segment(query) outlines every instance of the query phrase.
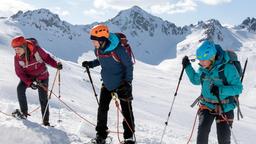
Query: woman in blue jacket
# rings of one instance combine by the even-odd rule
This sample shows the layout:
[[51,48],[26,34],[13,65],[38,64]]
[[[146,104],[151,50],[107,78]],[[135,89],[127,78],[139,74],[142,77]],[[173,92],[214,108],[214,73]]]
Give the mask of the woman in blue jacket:
[[[228,54],[219,47],[212,42],[205,40],[199,46],[196,52],[196,56],[199,61],[200,68],[199,68],[198,72],[195,72],[187,56],[184,57],[182,61],[183,66],[191,82],[195,85],[202,85],[201,95],[199,102],[200,109],[199,110],[199,123],[197,140],[197,144],[208,144],[208,139],[212,123],[213,123],[214,119],[216,120],[217,130],[218,144],[230,144],[231,128],[234,116],[233,110],[235,109],[236,105],[234,98],[234,96],[239,95],[242,91],[242,86],[239,74],[235,66],[229,62],[230,59]],[[224,71],[224,75],[228,84],[223,84],[222,78],[220,76],[221,71]]]
[[133,99],[132,94],[133,67],[133,63],[131,58],[124,47],[120,44],[120,39],[117,34],[109,33],[108,27],[102,24],[94,26],[91,30],[91,39],[93,44],[95,48],[95,54],[97,57],[97,59],[90,61],[84,61],[82,64],[83,67],[87,67],[92,68],[100,65],[102,69],[101,70],[101,75],[103,82],[100,94],[100,99],[97,118],[97,124],[96,129],[97,133],[95,138],[94,143],[99,144],[105,144],[105,140],[108,134],[107,129],[108,131],[107,122],[107,118],[109,107],[110,102],[112,98],[111,93],[113,92],[117,92],[120,102],[122,110],[124,117],[128,124],[124,121],[123,122],[125,144],[134,144],[135,140],[133,139],[134,131],[134,116],[133,116],[131,100]]

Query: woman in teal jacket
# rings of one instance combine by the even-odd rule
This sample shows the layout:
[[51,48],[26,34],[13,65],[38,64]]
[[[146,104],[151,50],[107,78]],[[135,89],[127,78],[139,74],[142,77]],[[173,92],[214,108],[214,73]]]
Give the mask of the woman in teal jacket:
[[[234,96],[239,95],[242,91],[242,86],[239,74],[235,66],[229,62],[230,59],[228,54],[219,47],[212,42],[205,40],[199,46],[196,53],[197,58],[199,62],[200,67],[197,73],[193,68],[187,56],[184,57],[182,63],[189,78],[191,82],[195,85],[202,85],[201,95],[199,102],[200,107],[199,114],[199,123],[197,140],[197,144],[208,144],[208,138],[213,121],[216,119],[218,140],[219,144],[229,144],[231,143],[230,139],[231,133],[230,129],[233,121],[234,115],[233,109],[234,111],[236,104],[234,100]],[[219,76],[222,70],[227,81],[227,85],[223,83],[223,79]]]

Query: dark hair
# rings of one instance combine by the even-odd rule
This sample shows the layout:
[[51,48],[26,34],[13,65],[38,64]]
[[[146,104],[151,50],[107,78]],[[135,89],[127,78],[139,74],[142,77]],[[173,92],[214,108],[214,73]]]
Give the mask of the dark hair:
[[30,56],[31,52],[28,47],[26,44],[26,46],[24,45],[20,47],[23,48],[25,52],[25,59],[27,59],[27,61],[30,61]]

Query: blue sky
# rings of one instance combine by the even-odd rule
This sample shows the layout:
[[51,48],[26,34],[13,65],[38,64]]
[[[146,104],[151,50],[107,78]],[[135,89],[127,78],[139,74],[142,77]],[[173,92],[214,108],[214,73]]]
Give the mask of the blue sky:
[[89,24],[98,21],[98,22],[105,21],[115,16],[121,10],[127,9],[135,5],[139,6],[148,12],[163,19],[174,23],[179,26],[187,25],[192,23],[194,24],[201,20],[207,20],[212,18],[217,19],[223,24],[230,24],[237,25],[241,23],[246,17],[256,17],[256,9],[255,11],[256,1],[254,0],[0,0],[0,16],[9,16],[15,13],[19,10],[32,10],[42,8],[46,8],[59,15],[61,19],[73,24]]

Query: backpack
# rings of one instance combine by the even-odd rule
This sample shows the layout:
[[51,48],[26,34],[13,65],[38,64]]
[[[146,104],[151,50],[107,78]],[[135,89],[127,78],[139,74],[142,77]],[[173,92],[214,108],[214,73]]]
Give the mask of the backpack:
[[[228,62],[229,63],[234,65],[236,69],[239,74],[240,78],[241,78],[243,74],[242,69],[242,67],[240,61],[238,59],[237,54],[233,51],[228,50],[226,51],[230,59]],[[224,85],[228,85],[228,84],[227,80],[224,74],[224,70],[225,64],[223,65],[218,69],[220,69],[219,73],[219,77],[221,78]]]
[[34,38],[27,38],[25,39],[33,43],[37,49],[39,47],[40,48],[38,41]]
[[[126,53],[128,54],[131,59],[132,63],[134,64],[136,63],[134,54],[133,54],[131,46],[128,43],[128,41],[126,35],[120,32],[119,33],[115,33],[118,37],[120,39],[120,43],[123,48],[125,48]],[[96,50],[96,56],[102,58],[113,57],[114,60],[120,63],[121,63],[121,60],[119,56],[113,51],[108,54],[99,54],[99,50]]]
[[[27,40],[33,43],[33,44],[35,48],[35,49],[40,48],[38,41],[34,38],[28,38],[25,40]],[[43,60],[40,55],[37,51],[36,49],[36,53],[35,51],[34,55],[37,62],[42,63],[43,61]]]

